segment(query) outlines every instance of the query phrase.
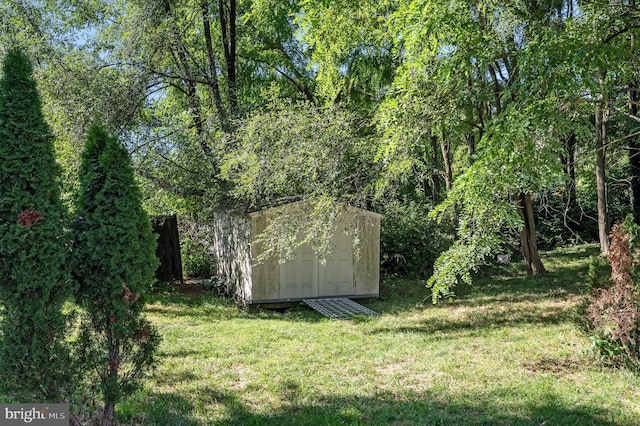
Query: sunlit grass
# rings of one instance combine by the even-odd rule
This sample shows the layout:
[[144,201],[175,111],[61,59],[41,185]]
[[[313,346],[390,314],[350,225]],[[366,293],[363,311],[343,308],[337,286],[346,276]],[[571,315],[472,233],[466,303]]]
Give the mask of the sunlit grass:
[[140,425],[496,425],[640,425],[640,379],[629,371],[608,369],[597,362],[589,351],[589,340],[575,327],[572,316],[587,269],[587,256],[598,252],[589,246],[546,253],[544,261],[550,274],[536,278],[527,277],[521,264],[505,265],[482,274],[472,288],[458,288],[458,297],[451,302],[433,306],[424,282],[404,280],[384,281],[380,299],[362,302],[382,315],[378,318],[334,322],[304,307],[278,312],[239,309],[233,302],[204,294],[188,297],[175,292],[153,297],[146,314],[163,334],[158,366],[145,381],[143,389],[117,407],[120,424]]
[[207,295],[188,298],[176,294],[157,298],[146,311],[164,335],[158,367],[146,381],[144,389],[118,408],[121,423],[159,425],[334,425],[417,425],[434,424],[483,425],[487,424],[524,425],[640,425],[640,380],[628,371],[606,369],[590,355],[588,339],[579,332],[571,319],[591,248],[582,248],[549,253],[544,259],[550,274],[539,278],[527,278],[518,264],[501,267],[479,277],[473,287],[459,290],[459,297],[452,302],[432,306],[423,282],[398,280],[383,283],[381,299],[364,302],[382,315],[375,320],[331,321],[303,307],[281,313],[238,309],[234,303]]

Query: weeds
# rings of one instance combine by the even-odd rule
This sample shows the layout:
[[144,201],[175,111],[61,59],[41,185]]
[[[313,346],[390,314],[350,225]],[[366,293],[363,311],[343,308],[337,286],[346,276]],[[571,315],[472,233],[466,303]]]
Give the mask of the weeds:
[[586,328],[591,334],[592,347],[602,356],[615,365],[627,364],[636,369],[640,369],[640,298],[633,270],[638,260],[633,257],[631,244],[631,234],[637,231],[637,226],[628,218],[624,224],[615,225],[611,233],[611,239],[609,259],[611,270],[609,282],[603,284],[599,272],[601,268],[592,268],[591,291],[585,311],[588,323]]

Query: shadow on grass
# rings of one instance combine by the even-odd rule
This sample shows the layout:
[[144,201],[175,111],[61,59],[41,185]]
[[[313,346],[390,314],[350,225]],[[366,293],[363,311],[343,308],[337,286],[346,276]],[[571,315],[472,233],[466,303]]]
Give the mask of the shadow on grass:
[[[450,302],[442,301],[436,305],[432,305],[430,297],[425,300],[427,290],[422,282],[400,280],[384,284],[392,288],[384,290],[388,294],[378,299],[360,299],[356,301],[383,315],[402,315],[412,311],[420,312],[431,309],[466,309],[474,318],[453,318],[449,321],[441,321],[442,331],[448,330],[492,326],[499,326],[509,323],[556,323],[568,320],[571,313],[557,303],[573,297],[579,292],[575,289],[576,272],[572,275],[574,280],[569,286],[563,273],[550,273],[543,277],[522,277],[494,279],[481,278],[474,287],[466,289]],[[209,321],[239,319],[288,321],[312,323],[329,320],[323,316],[302,304],[286,310],[250,309],[240,307],[231,300],[213,296],[205,295],[194,298],[185,298],[178,296],[168,296],[156,299],[145,308],[147,312],[168,317],[191,317]],[[436,321],[425,326],[425,331],[437,329]],[[547,305],[541,306],[544,301]]]
[[[452,307],[507,306],[519,303],[554,301],[570,298],[580,293],[588,271],[588,258],[598,253],[598,246],[579,246],[544,253],[545,262],[550,272],[540,277],[527,277],[522,261],[507,265],[495,265],[484,269],[481,274],[476,275],[473,286],[461,285],[453,289],[456,293],[452,302],[442,301],[435,305],[431,303],[430,291],[426,286],[426,281],[387,277],[382,280],[380,287],[380,298],[357,301],[383,315],[399,315],[427,309],[448,309]],[[204,293],[185,295],[175,291],[151,293],[146,311],[172,317],[195,316],[209,320],[226,320],[235,318],[278,320],[302,322],[320,322],[328,319],[301,304],[285,310],[257,309],[244,308],[231,299]],[[529,312],[512,312],[505,318],[501,314],[487,317],[478,324],[472,322],[466,325],[462,323],[461,328],[481,327],[490,322],[494,324],[539,322],[546,323],[556,323],[568,319],[568,313],[558,307],[545,310],[533,309]],[[445,323],[445,329],[456,328]]]
[[567,272],[563,270],[558,272],[551,272],[541,277],[483,277],[477,280],[475,286],[465,289],[464,293],[451,301],[442,301],[433,306],[430,299],[421,304],[402,302],[406,297],[393,296],[388,299],[372,303],[370,307],[381,314],[402,315],[410,311],[423,313],[427,310],[438,310],[445,309],[450,312],[446,315],[434,313],[430,315],[427,313],[420,319],[403,326],[383,326],[373,329],[372,333],[418,332],[422,333],[459,332],[471,331],[478,332],[505,327],[531,324],[542,325],[553,325],[574,321],[574,308],[580,299],[579,285],[575,282],[580,279],[579,275],[586,266],[580,266],[578,271]]
[[[488,304],[483,304],[481,309],[462,309],[450,316],[444,318],[440,316],[426,318],[409,326],[385,326],[372,328],[371,334],[386,333],[401,333],[405,332],[430,334],[437,333],[457,333],[464,332],[485,333],[490,330],[498,329],[506,326],[511,327],[516,327],[520,325],[554,325],[573,320],[572,304],[562,305],[540,305],[521,307],[514,305],[503,306],[496,303],[493,309]],[[446,336],[450,338],[459,338],[459,334]]]
[[[448,400],[448,395],[436,395],[429,393],[417,393],[400,397],[391,393],[382,393],[372,397],[344,397],[330,396],[319,398],[313,403],[300,402],[304,396],[295,385],[282,390],[283,405],[267,413],[256,412],[234,392],[220,392],[210,388],[200,393],[199,409],[186,397],[170,393],[146,394],[145,401],[133,401],[121,406],[117,413],[122,425],[181,425],[190,426],[235,425],[323,426],[340,425],[472,425],[538,425],[545,424],[613,426],[619,424],[610,420],[610,415],[597,407],[586,405],[563,406],[561,396],[553,393],[543,394],[536,403],[527,402],[506,407],[500,401],[498,395],[488,395],[469,403],[458,403]],[[216,413],[208,412],[207,407],[215,407]],[[506,394],[510,390],[503,389],[498,391]]]
[[304,322],[317,322],[326,320],[326,318],[302,303],[294,303],[285,308],[271,308],[267,305],[263,306],[251,307],[241,306],[234,299],[207,294],[187,297],[179,294],[153,294],[149,299],[145,311],[152,314],[157,314],[169,317],[196,317],[209,320],[227,320],[235,318],[271,320],[278,320]]
[[121,403],[116,406],[116,414],[117,424],[126,426],[131,425],[184,425],[198,426],[203,425],[192,418],[192,413],[194,409],[192,402],[188,399],[180,395],[169,393],[163,393],[161,394],[145,394],[142,400],[134,397],[127,400]]
[[598,247],[581,246],[545,253],[546,262],[549,272],[541,276],[527,277],[524,265],[520,262],[504,265],[495,265],[487,267],[480,273],[475,275],[471,286],[462,284],[452,289],[455,294],[451,302],[444,300],[433,306],[429,290],[426,286],[426,281],[391,278],[385,278],[381,283],[380,299],[371,303],[369,307],[382,314],[400,315],[407,312],[428,309],[438,309],[465,306],[469,307],[482,305],[538,302],[567,299],[580,294],[587,279],[589,257],[598,253]]

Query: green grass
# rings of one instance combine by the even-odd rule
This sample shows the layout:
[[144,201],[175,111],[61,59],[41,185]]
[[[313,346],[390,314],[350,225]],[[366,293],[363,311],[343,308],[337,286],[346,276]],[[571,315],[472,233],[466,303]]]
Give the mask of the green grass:
[[333,322],[302,306],[282,313],[238,309],[232,302],[207,295],[187,297],[179,294],[156,295],[146,311],[150,320],[158,326],[164,339],[160,349],[159,365],[145,381],[143,389],[117,407],[120,424],[143,425],[560,425],[640,425],[640,379],[629,371],[604,368],[590,355],[588,339],[575,327],[571,316],[587,272],[587,257],[598,250],[592,246],[550,252],[543,258],[550,274],[537,278],[527,278],[520,263],[487,271],[453,301],[433,306],[423,282],[397,280],[381,283],[381,298],[363,303],[381,314],[380,318]]

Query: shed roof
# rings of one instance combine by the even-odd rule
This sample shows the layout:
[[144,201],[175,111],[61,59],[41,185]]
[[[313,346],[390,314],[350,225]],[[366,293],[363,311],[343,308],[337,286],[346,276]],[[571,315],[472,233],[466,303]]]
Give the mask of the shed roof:
[[[250,217],[261,215],[270,212],[275,212],[279,210],[284,210],[293,209],[298,206],[303,207],[311,207],[316,204],[313,200],[305,199],[301,200],[263,209],[248,213]],[[358,212],[380,218],[384,215],[366,209],[355,207],[345,203],[340,202],[336,202],[335,205],[340,208],[352,212]]]

